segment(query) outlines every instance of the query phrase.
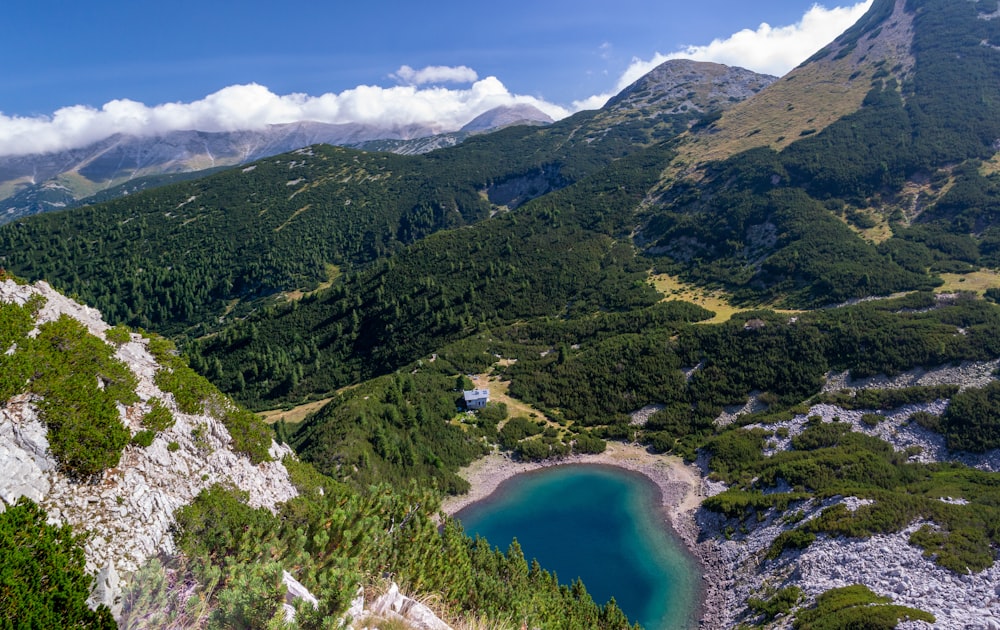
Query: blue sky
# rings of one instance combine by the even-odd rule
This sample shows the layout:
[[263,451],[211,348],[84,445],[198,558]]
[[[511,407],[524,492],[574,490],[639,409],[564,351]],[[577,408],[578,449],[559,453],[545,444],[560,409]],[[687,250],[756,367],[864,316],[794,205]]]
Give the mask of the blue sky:
[[[127,117],[126,131],[136,131],[140,119],[160,130],[172,112],[146,112],[164,104],[201,104],[174,122],[220,128],[278,122],[298,113],[335,123],[366,115],[375,121],[443,109],[442,127],[505,98],[535,102],[557,117],[584,107],[593,107],[652,64],[689,47],[693,56],[780,74],[809,55],[795,47],[817,48],[855,20],[865,7],[845,0],[817,8],[811,0],[782,0],[764,3],[729,0],[682,2],[642,0],[511,0],[501,3],[382,1],[284,1],[177,0],[167,4],[114,0],[69,3],[46,0],[14,0],[6,5],[0,28],[0,54],[6,62],[0,82],[0,153],[8,153],[39,131],[33,124],[50,123],[38,145],[45,150],[45,135],[65,137],[89,114],[96,119],[105,113],[103,127]],[[430,97],[407,115],[405,98]],[[208,113],[218,107],[242,108],[237,115]],[[77,143],[99,133],[96,127]],[[743,31],[742,44],[732,36]]]

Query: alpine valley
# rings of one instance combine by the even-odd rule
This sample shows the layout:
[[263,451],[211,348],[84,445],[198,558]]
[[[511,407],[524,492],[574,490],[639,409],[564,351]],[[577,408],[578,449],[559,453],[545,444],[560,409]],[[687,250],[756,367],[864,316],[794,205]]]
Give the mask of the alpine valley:
[[[693,61],[668,61],[597,109],[549,124],[530,111],[495,112],[453,134],[369,138],[362,148],[331,145],[299,128],[301,144],[281,154],[244,152],[225,168],[79,207],[36,214],[0,226],[0,602],[1,627],[248,628],[629,628],[630,622],[615,600],[595,603],[581,581],[561,582],[513,544],[503,552],[465,534],[451,514],[511,473],[568,462],[612,463],[652,477],[661,488],[664,520],[700,561],[702,628],[1000,628],[1000,5],[997,0],[877,0],[857,24],[783,78]],[[115,160],[93,157],[45,176],[78,180]],[[462,410],[463,390],[489,389],[485,409]]]

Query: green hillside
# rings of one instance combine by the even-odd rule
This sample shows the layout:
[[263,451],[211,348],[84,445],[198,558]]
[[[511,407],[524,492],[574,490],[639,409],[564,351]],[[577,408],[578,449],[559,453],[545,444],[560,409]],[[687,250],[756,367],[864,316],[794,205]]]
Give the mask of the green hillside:
[[465,336],[484,323],[505,323],[528,317],[579,315],[606,309],[620,310],[651,304],[660,298],[645,281],[648,266],[635,258],[633,247],[612,235],[623,231],[632,206],[640,202],[657,171],[640,167],[647,163],[665,163],[670,153],[651,148],[569,188],[534,201],[515,212],[500,215],[471,227],[436,234],[357,274],[345,276],[330,289],[297,303],[271,308],[190,347],[194,365],[209,374],[225,389],[236,393],[249,404],[259,406],[323,392],[392,371],[431,352],[444,343]]
[[470,225],[500,209],[513,208],[530,199],[565,186],[640,148],[661,125],[683,125],[693,114],[666,116],[652,123],[607,124],[590,111],[545,128],[515,127],[467,140],[463,145],[424,156],[408,157],[320,146],[261,161],[249,166],[67,212],[49,213],[0,227],[0,264],[26,278],[46,280],[98,306],[110,320],[155,329],[179,337],[197,336],[218,326],[218,318],[242,316],[282,291],[309,290],[327,279],[328,265],[351,270],[384,258],[438,230]]
[[[564,322],[571,327],[617,314],[642,322],[661,298],[648,280],[651,272],[667,272],[703,286],[724,289],[736,304],[817,307],[863,297],[929,290],[942,283],[936,274],[996,266],[998,230],[993,199],[1000,175],[982,166],[1000,132],[1000,88],[982,79],[998,64],[986,42],[997,36],[998,21],[979,19],[989,6],[928,0],[918,3],[877,2],[864,20],[798,70],[849,55],[890,32],[901,15],[912,21],[911,64],[873,57],[855,62],[872,85],[858,110],[781,148],[756,147],[721,161],[699,163],[687,178],[669,179],[679,154],[690,160],[689,140],[711,134],[719,116],[659,115],[648,96],[630,114],[625,101],[542,128],[518,127],[470,138],[458,146],[414,158],[317,146],[202,179],[75,211],[40,216],[0,228],[2,263],[23,274],[45,277],[102,308],[110,319],[163,330],[184,341],[193,367],[243,403],[260,410],[328,398],[338,390],[397,372],[473,335],[504,337],[517,327]],[[525,359],[511,369],[513,392],[576,422],[614,426],[627,411],[649,404],[696,405],[682,437],[724,405],[741,403],[752,389],[765,392],[783,406],[813,395],[826,368],[895,371],[960,359],[992,357],[990,340],[977,334],[937,347],[939,332],[902,314],[872,324],[877,333],[913,327],[916,350],[891,361],[858,355],[847,361],[829,351],[862,346],[879,357],[884,339],[867,342],[826,329],[842,311],[803,315],[789,334],[752,351],[786,357],[787,369],[767,372],[731,359],[718,365],[742,367],[713,380],[699,375],[683,388],[676,383],[679,367],[714,361],[710,335],[670,329],[628,330],[644,340],[604,339],[585,372],[569,376],[576,350],[560,351],[556,367]],[[606,376],[604,355],[628,357],[626,375]],[[977,325],[991,326],[987,307],[970,305]],[[508,340],[501,356],[522,356],[525,351],[517,338]],[[572,386],[572,378],[603,384],[585,395]],[[887,225],[885,239],[866,239],[872,223]],[[480,356],[459,369],[487,369]],[[659,355],[647,366],[634,353]]]
[[[671,182],[660,198],[646,209],[641,235],[647,252],[658,257],[657,266],[701,283],[721,284],[744,300],[778,300],[794,306],[824,305],[848,299],[930,286],[937,282],[927,272],[966,272],[998,265],[998,217],[992,193],[1000,181],[995,174],[983,174],[980,161],[994,156],[1000,131],[1000,88],[995,80],[996,51],[982,42],[1000,41],[1000,23],[980,17],[990,12],[989,3],[957,3],[929,0],[904,4],[914,23],[912,68],[892,59],[866,58],[861,64],[875,69],[871,86],[859,110],[817,132],[792,130],[800,138],[781,150],[762,146],[702,167],[703,179]],[[894,1],[877,1],[863,21],[800,68],[846,54],[888,29]],[[889,226],[891,239],[867,243],[856,234],[879,223]]]
[[369,154],[329,147],[318,147],[196,181],[162,188],[91,207],[37,217],[5,227],[0,248],[5,252],[4,264],[31,278],[43,277],[101,307],[112,320],[179,333],[223,315],[234,300],[247,303],[285,289],[310,288],[325,279],[325,265],[372,260],[421,232],[462,224],[487,215],[488,207],[473,187],[458,183],[421,199],[421,185],[433,186],[422,173],[407,175],[410,160],[396,156]]

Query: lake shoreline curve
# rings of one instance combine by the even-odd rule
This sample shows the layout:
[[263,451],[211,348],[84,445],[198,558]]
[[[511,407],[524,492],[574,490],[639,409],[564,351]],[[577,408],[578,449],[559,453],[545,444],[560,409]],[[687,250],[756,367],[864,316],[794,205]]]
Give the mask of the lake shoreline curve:
[[471,484],[468,494],[446,497],[440,510],[452,517],[468,506],[488,498],[506,481],[520,474],[556,466],[575,465],[596,465],[611,466],[643,475],[658,487],[660,498],[660,516],[664,522],[683,543],[688,553],[696,561],[702,576],[695,616],[702,627],[716,627],[725,615],[718,614],[726,609],[726,595],[719,586],[725,582],[724,564],[711,538],[703,539],[695,517],[707,490],[701,470],[696,465],[685,463],[680,457],[651,453],[642,445],[608,442],[606,451],[599,454],[581,454],[537,462],[515,460],[507,453],[496,451],[460,470],[459,474]]

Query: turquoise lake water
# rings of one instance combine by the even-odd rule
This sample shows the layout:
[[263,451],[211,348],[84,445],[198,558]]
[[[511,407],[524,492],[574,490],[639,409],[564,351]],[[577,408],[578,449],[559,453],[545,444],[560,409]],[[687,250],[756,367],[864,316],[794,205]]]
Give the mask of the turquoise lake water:
[[503,483],[494,494],[456,514],[470,537],[477,533],[505,551],[515,537],[529,562],[536,557],[544,568],[557,573],[560,583],[568,584],[580,576],[594,600],[602,604],[613,597],[632,622],[638,621],[648,630],[669,630],[693,627],[699,601],[700,570],[662,518],[658,488],[646,477],[610,466],[571,465],[548,468],[517,476]]

